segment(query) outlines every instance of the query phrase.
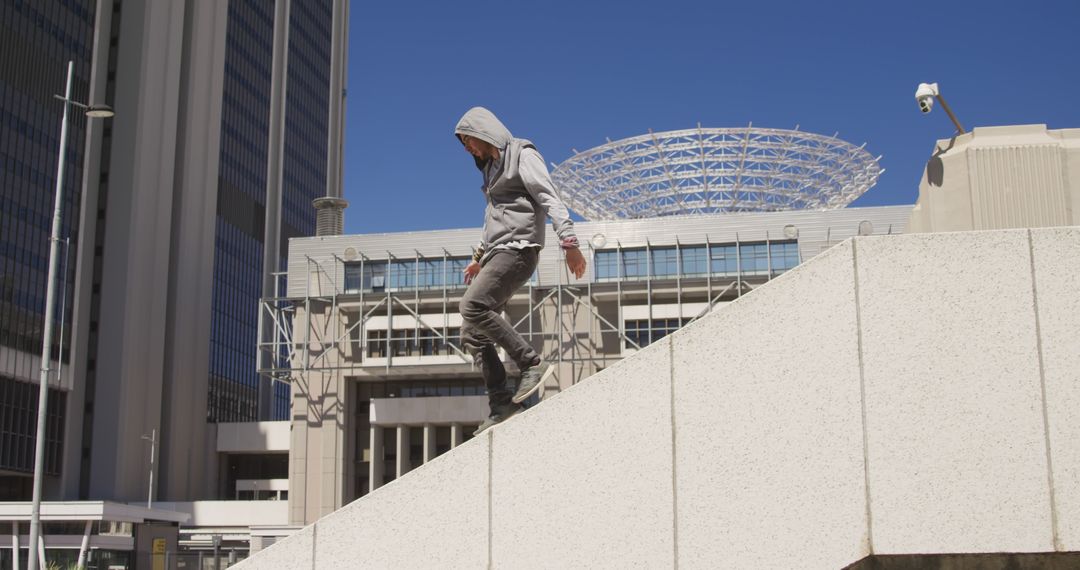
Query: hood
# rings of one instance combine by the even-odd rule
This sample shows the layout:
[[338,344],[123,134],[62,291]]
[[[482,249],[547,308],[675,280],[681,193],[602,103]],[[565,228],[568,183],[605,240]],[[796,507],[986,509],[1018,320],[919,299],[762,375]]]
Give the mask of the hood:
[[499,119],[488,109],[481,107],[473,107],[466,112],[458,122],[455,128],[455,136],[468,135],[489,143],[500,149],[505,149],[512,139],[511,133]]

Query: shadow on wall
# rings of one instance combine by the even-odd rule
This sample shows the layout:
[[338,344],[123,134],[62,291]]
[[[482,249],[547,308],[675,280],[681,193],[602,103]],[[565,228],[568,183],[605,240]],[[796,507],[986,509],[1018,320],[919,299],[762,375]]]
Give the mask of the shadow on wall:
[[844,570],[1069,570],[1080,568],[1080,553],[1035,553],[1003,554],[948,554],[926,555],[876,555],[865,558],[854,564],[844,568]]
[[939,187],[943,184],[944,170],[944,165],[941,156],[953,148],[957,135],[954,134],[950,139],[949,144],[946,148],[936,148],[936,151],[928,161],[926,167],[927,181],[932,186]]

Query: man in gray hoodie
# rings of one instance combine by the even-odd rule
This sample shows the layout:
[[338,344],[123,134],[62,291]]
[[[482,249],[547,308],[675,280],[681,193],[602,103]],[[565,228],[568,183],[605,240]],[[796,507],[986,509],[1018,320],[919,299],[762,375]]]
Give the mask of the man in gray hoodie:
[[[463,321],[462,342],[484,377],[489,397],[490,415],[476,430],[474,436],[522,410],[520,403],[540,389],[553,370],[500,313],[514,292],[529,280],[537,265],[539,253],[545,242],[546,218],[551,216],[569,270],[579,278],[585,273],[586,261],[578,247],[578,241],[567,209],[556,192],[542,157],[530,141],[513,137],[508,129],[487,108],[473,107],[456,124],[455,135],[472,156],[483,177],[482,190],[487,201],[482,238],[472,261],[464,271],[468,288],[459,305]],[[506,371],[496,348],[502,347],[522,371],[516,391],[507,386]]]

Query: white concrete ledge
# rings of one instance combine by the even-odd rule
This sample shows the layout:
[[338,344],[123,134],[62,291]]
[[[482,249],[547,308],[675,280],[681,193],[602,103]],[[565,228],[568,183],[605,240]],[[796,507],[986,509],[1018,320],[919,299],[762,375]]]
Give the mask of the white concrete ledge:
[[288,452],[291,426],[291,421],[240,422],[217,423],[217,451],[225,453],[251,453]]
[[871,555],[1062,552],[1080,549],[1080,228],[864,237],[843,243],[665,339],[331,515],[241,564],[238,568],[567,568],[841,568]]
[[427,423],[445,425],[454,423],[467,424],[475,424],[478,418],[486,417],[488,410],[488,396],[457,396],[455,397],[413,397],[391,398],[372,398],[370,404],[370,424],[376,426],[386,426],[407,425],[420,426]]

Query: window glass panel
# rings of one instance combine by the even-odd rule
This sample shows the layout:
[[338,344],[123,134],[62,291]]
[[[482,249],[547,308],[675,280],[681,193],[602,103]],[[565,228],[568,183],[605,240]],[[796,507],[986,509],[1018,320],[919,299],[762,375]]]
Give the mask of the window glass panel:
[[605,281],[614,280],[619,277],[618,270],[618,251],[598,251],[595,255],[594,273],[597,281]]
[[629,320],[624,322],[624,331],[627,340],[625,344],[626,348],[632,349],[636,348],[633,343],[642,348],[648,344],[648,320]]
[[766,244],[762,243],[749,243],[740,245],[740,261],[743,274],[766,274],[768,270],[768,252]]
[[392,261],[390,264],[389,287],[393,289],[415,288],[416,282],[417,261]]
[[471,258],[454,258],[448,259],[445,267],[446,283],[447,288],[460,288],[465,286],[463,271],[471,261]]
[[370,358],[386,358],[386,330],[367,330],[367,356]]
[[683,276],[692,276],[705,275],[707,272],[707,255],[705,246],[681,247],[681,270]]
[[363,289],[371,291],[381,291],[385,288],[386,284],[385,278],[387,265],[385,261],[372,261],[364,264],[363,277]]
[[345,265],[345,293],[357,293],[361,290],[362,282],[361,265],[358,263],[350,263]]
[[713,274],[728,275],[733,275],[738,273],[738,261],[736,247],[735,245],[713,245],[710,249],[710,270]]
[[792,240],[787,242],[774,242],[770,244],[770,250],[771,264],[773,275],[777,275],[797,266],[799,261],[798,248],[798,243]]
[[419,274],[417,286],[422,289],[429,289],[441,287],[443,282],[443,259],[422,259],[419,263]]
[[661,277],[676,276],[678,273],[678,251],[674,248],[655,248],[651,250],[652,256],[652,277]]
[[622,252],[623,270],[623,277],[627,279],[639,279],[647,277],[647,253],[645,249],[639,250],[625,250]]

